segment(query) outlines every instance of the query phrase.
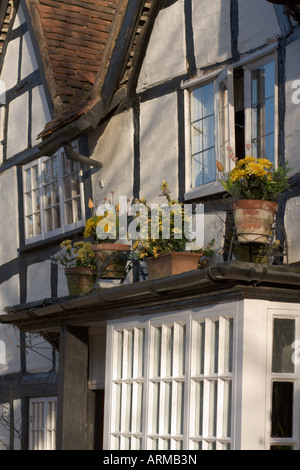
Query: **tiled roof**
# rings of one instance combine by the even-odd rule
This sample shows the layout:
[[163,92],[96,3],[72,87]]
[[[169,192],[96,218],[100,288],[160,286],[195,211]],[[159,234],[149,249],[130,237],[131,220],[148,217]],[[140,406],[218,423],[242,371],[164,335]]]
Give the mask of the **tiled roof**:
[[53,131],[65,114],[67,119],[71,119],[83,113],[91,99],[93,86],[99,71],[105,47],[107,43],[113,19],[119,0],[27,0],[27,3],[33,26],[40,48],[46,77],[55,108],[55,119],[45,129],[46,134]]
[[4,45],[11,22],[13,18],[14,9],[13,0],[11,0],[4,2],[0,2],[3,9],[3,10],[0,14],[0,58],[2,53]]

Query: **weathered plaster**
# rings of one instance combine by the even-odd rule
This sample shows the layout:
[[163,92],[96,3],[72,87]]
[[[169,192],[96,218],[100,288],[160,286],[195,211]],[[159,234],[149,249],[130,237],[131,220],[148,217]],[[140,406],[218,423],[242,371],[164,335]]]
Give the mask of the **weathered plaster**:
[[27,287],[28,285],[27,294],[27,302],[38,300],[51,297],[51,292],[50,275],[51,269],[50,265],[51,261],[47,260],[42,262],[33,264],[28,267],[27,274]]
[[17,249],[19,245],[18,207],[17,178],[16,166],[0,174],[0,211],[3,216],[0,226],[0,238],[1,242],[0,261],[3,264],[17,257]]
[[141,168],[141,197],[145,197],[149,203],[165,203],[166,199],[158,196],[162,181],[165,180],[169,183],[171,191],[171,198],[178,198],[178,128],[177,95],[173,93],[141,104],[140,150],[141,156],[140,160]]
[[8,43],[7,49],[0,77],[5,84],[6,91],[15,86],[17,83],[18,78],[19,60],[20,38],[16,38]]
[[26,346],[27,344],[26,353],[26,369],[28,373],[37,373],[51,371],[53,366],[52,357],[52,347],[44,338],[39,335],[35,334],[26,334]]
[[[113,117],[108,124],[101,136],[99,131],[95,131],[90,137],[90,146],[92,153],[91,157],[96,160],[100,161],[103,165],[101,170],[92,175],[93,199],[95,204],[101,204],[104,198],[112,200],[111,190],[115,192],[113,201],[118,202],[118,196],[126,196],[130,199],[132,198],[133,178],[133,124],[132,111],[126,111]],[[103,188],[100,188],[101,184],[103,184]]]
[[299,240],[300,228],[300,197],[294,197],[287,201],[284,220],[284,224],[287,236],[288,251],[289,259],[289,263],[300,262],[300,244]]
[[296,173],[300,171],[299,147],[300,137],[300,79],[299,81],[300,73],[300,64],[299,57],[300,39],[293,42],[286,47],[286,84],[285,88],[286,94],[286,100],[285,107],[286,105],[285,136],[285,159],[288,163],[288,165],[292,170],[291,174]]
[[22,51],[21,74],[21,79],[25,78],[27,76],[34,71],[37,70],[38,66],[36,58],[34,52],[32,43],[29,32],[26,32],[23,37],[22,47]]
[[239,52],[242,53],[256,48],[275,40],[279,36],[281,35],[281,31],[277,19],[273,6],[273,5],[264,0],[239,0]]
[[25,93],[13,100],[9,105],[8,126],[7,149],[7,157],[9,158],[22,151],[26,149],[28,144],[28,93]]
[[230,18],[230,2],[222,0],[193,0],[193,23],[195,50],[195,55],[197,68],[205,67],[212,64],[225,61],[231,57],[231,41]]
[[[0,374],[3,375],[3,374],[19,372],[20,368],[19,338],[19,334],[17,329],[10,325],[0,325],[0,341],[3,341],[5,346],[5,360],[0,362]],[[19,303],[19,276],[15,275],[7,281],[0,284],[0,309],[1,313],[4,313],[4,307],[10,305],[14,305]]]
[[38,134],[44,129],[46,122],[50,121],[51,117],[45,93],[43,86],[37,86],[32,91],[32,119],[31,123],[32,129],[32,146],[39,142],[37,138]]
[[184,1],[180,0],[166,9],[160,11],[155,22],[142,67],[137,89],[138,92],[152,85],[186,72],[185,46],[184,27]]

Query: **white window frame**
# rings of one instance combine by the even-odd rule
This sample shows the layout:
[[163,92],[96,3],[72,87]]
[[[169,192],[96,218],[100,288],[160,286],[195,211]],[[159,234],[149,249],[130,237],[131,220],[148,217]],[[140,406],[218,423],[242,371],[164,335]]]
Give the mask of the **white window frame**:
[[[202,449],[209,449],[213,446],[220,450],[229,445],[234,445],[235,425],[233,421],[235,414],[234,405],[235,401],[235,366],[237,353],[235,340],[236,336],[237,326],[235,319],[236,304],[232,306],[225,306],[182,313],[171,313],[167,315],[152,317],[131,318],[123,322],[113,321],[109,323],[107,331],[105,413],[104,436],[104,449],[110,449],[114,447],[111,440],[112,436],[119,442],[124,450],[133,436],[131,449],[138,448],[142,442],[142,449],[153,449],[154,442],[157,442],[157,450],[164,450],[167,441],[171,450],[189,449],[197,451],[199,442],[203,442]],[[145,353],[144,372],[143,376],[117,378],[114,372],[118,363],[114,346],[114,336],[117,330],[129,330],[145,328]],[[180,325],[186,324],[185,370],[182,374],[182,368],[174,369],[170,376],[166,371],[166,355],[162,355],[162,373],[157,377],[152,373],[153,355],[153,334],[149,334],[157,326],[163,325],[163,328],[174,325],[174,340],[180,341]],[[121,383],[122,389],[122,404],[125,405],[127,399],[126,386],[133,386],[133,395],[136,404],[137,384],[142,384],[143,389],[143,429],[137,432],[131,431],[126,433],[123,428],[118,432],[113,428],[116,418],[116,407],[118,402],[115,390]],[[207,394],[209,382],[218,381],[218,406],[215,410],[217,414],[216,436],[209,436],[209,416],[204,407],[203,426],[203,436],[194,435],[195,427],[193,415],[193,401],[195,397],[195,384],[202,380]],[[219,349],[225,348],[224,340],[225,336],[224,326],[228,318],[233,318],[232,372],[224,371],[224,355],[220,354],[218,358],[218,373],[210,371],[210,344],[208,340],[212,325],[214,321],[220,320],[220,338]],[[182,385],[184,389],[184,415],[181,424],[182,434],[177,431],[178,422],[176,413],[172,413],[172,419],[169,432],[165,432],[165,415],[163,411],[167,382],[175,389],[172,397],[172,409],[176,409],[178,393]],[[205,351],[205,362],[203,375],[196,370],[192,346],[195,342],[195,333],[194,322],[206,322]],[[231,437],[223,436],[222,426],[224,409],[222,396],[224,384],[229,381],[232,383],[231,408]],[[160,403],[162,408],[158,418],[158,434],[149,427],[152,422],[153,404],[153,396],[149,393],[156,383],[160,388]],[[173,358],[174,362],[178,353],[178,347],[174,347]],[[132,412],[133,418],[137,414],[134,406]],[[166,342],[162,340],[162,348],[166,348]],[[141,357],[137,352],[134,357]],[[122,420],[126,419],[122,412]]]
[[245,114],[245,144],[251,144],[252,140],[252,117],[251,106],[252,102],[251,97],[252,83],[251,78],[252,72],[274,60],[275,70],[274,108],[274,146],[275,166],[279,165],[278,164],[278,95],[278,67],[277,52],[272,53],[264,57],[250,62],[244,65],[244,92]]
[[[44,398],[31,398],[29,401],[29,450],[56,450],[56,428],[57,406],[57,397],[46,397]],[[48,411],[51,407],[51,412]]]
[[[65,151],[61,149],[54,154],[57,158],[58,186],[59,196],[59,202],[61,225],[59,228],[46,232],[45,210],[46,212],[45,203],[45,196],[43,192],[42,171],[43,163],[52,158],[53,157],[42,157],[28,164],[23,166],[23,186],[24,202],[23,206],[25,231],[25,243],[28,244],[47,239],[54,236],[68,232],[84,225],[85,221],[85,215],[84,194],[82,170],[81,167],[79,174],[80,197],[81,203],[81,212],[82,218],[80,221],[66,224],[65,203],[63,185],[64,174],[63,176],[62,160]],[[38,166],[38,177],[39,181],[38,183],[40,202],[40,215],[41,233],[32,237],[28,237],[26,219],[26,203],[25,196],[26,190],[25,171],[36,165]],[[79,144],[75,143],[72,147],[77,148]]]
[[[236,68],[244,67],[244,96],[245,118],[245,145],[252,142],[251,91],[251,72],[273,60],[275,64],[275,87],[274,108],[275,112],[274,121],[274,142],[275,164],[278,165],[278,65],[276,45],[273,44],[256,53],[252,54],[230,66],[215,71],[210,74],[203,75],[181,84],[184,91],[185,111],[185,151],[186,159],[185,163],[186,183],[186,192],[184,196],[185,200],[189,200],[223,192],[224,188],[218,180],[222,176],[216,172],[216,180],[199,187],[192,187],[191,170],[191,142],[190,131],[191,127],[190,122],[190,99],[191,91],[208,83],[214,81],[215,85],[215,152],[216,160],[222,160],[219,152],[220,140],[220,123],[218,117],[219,103],[218,90],[218,86],[226,77],[228,86],[228,107],[229,145],[235,154],[235,134],[233,72]],[[230,171],[234,164],[228,159],[222,162],[226,173]]]
[[[280,372],[273,372],[272,369],[273,333],[273,323],[275,318],[284,319],[290,319],[295,320],[295,340],[300,339],[300,317],[299,310],[290,310],[284,309],[268,309],[268,329],[269,333],[268,338],[268,349],[267,362],[268,366],[267,387],[266,416],[270,417],[266,423],[266,436],[269,436],[268,443],[268,451],[272,445],[288,446],[293,447],[294,450],[300,450],[300,365],[299,360],[294,364],[294,373]],[[294,384],[293,395],[293,436],[279,438],[271,437],[271,428],[272,422],[271,418],[272,414],[272,400],[273,382],[289,382]]]

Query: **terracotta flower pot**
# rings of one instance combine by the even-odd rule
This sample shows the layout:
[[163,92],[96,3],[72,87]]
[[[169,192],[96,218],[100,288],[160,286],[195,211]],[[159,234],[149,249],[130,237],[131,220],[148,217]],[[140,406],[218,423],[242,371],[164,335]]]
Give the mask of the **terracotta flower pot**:
[[129,245],[116,243],[102,243],[91,246],[95,254],[96,263],[98,272],[101,271],[100,279],[123,279],[127,262],[126,252],[130,252],[131,248]]
[[174,275],[193,270],[198,269],[199,262],[202,256],[202,253],[183,252],[169,252],[159,255],[157,258],[153,257],[146,257],[145,260],[147,266],[148,274],[148,278],[151,280]]
[[279,205],[276,202],[260,200],[248,200],[239,200],[233,204],[233,209],[234,219],[237,236],[238,241],[244,243],[266,243],[271,231],[272,225]]
[[97,274],[95,269],[93,269],[86,267],[74,267],[72,268],[65,268],[65,273],[67,280],[68,289],[71,296],[89,292],[93,288],[95,284]]

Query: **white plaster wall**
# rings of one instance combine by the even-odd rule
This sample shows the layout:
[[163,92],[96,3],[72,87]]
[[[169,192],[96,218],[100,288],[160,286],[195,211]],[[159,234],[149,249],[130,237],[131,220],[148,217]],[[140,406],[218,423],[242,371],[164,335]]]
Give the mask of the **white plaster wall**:
[[23,36],[22,50],[21,71],[21,79],[25,78],[27,76],[36,70],[37,70],[38,66],[33,48],[32,42],[30,37],[30,33],[27,31]]
[[5,58],[2,69],[0,78],[5,84],[6,90],[8,90],[17,84],[18,74],[19,49],[20,47],[20,39],[16,38],[8,43],[8,46],[6,52]]
[[53,366],[52,357],[52,353],[53,349],[51,345],[41,336],[37,334],[26,333],[26,368],[27,372],[32,373],[37,373],[48,372],[52,370],[52,364]]
[[300,197],[296,197],[288,200],[286,206],[285,216],[284,221],[285,231],[286,229],[288,247],[289,263],[300,262],[300,236],[299,238],[300,230]]
[[286,110],[285,133],[285,158],[288,163],[288,166],[293,170],[291,174],[296,173],[300,171],[299,145],[300,139],[300,63],[299,59],[300,49],[300,39],[286,46]]
[[193,9],[192,13],[195,50],[195,55],[197,68],[199,68],[223,61],[231,57],[231,42],[230,19],[230,1],[226,0],[193,0]]
[[25,23],[25,18],[23,10],[21,5],[20,5],[17,12],[13,27],[13,30],[17,28],[22,24]]
[[[104,198],[112,199],[111,191],[115,191],[114,200],[117,204],[119,196],[126,196],[130,199],[132,198],[133,178],[133,120],[132,111],[126,111],[113,117],[109,122],[102,135],[100,136],[97,130],[90,138],[90,145],[93,150],[92,158],[101,162],[103,166],[101,170],[92,175],[93,197],[95,205],[101,204]],[[103,188],[100,188],[100,180],[103,184]]]
[[213,263],[219,263],[223,262],[222,249],[224,245],[225,224],[226,216],[226,212],[219,212],[218,214],[210,213],[204,213],[204,246],[209,243],[214,239],[215,241],[213,247],[215,254],[212,260]]
[[12,101],[9,105],[8,126],[7,149],[7,157],[9,158],[18,153],[26,149],[28,144],[28,135],[27,137],[28,129],[28,93],[26,92]]
[[0,263],[3,264],[17,257],[17,249],[19,245],[18,209],[17,179],[16,168],[14,167],[0,174],[0,212],[2,215],[2,220],[0,226],[0,238],[1,242],[0,257]]
[[161,185],[163,180],[167,181],[172,192],[171,198],[176,199],[178,195],[178,129],[177,106],[177,95],[173,93],[141,104],[140,117],[140,147],[141,187],[140,196],[146,198],[149,203],[165,203],[166,199],[158,196],[161,192]]
[[40,300],[46,298],[51,298],[51,280],[50,282],[51,265],[50,267],[51,261],[47,260],[42,262],[34,264],[28,267],[27,274],[27,297],[26,301],[29,302],[36,300]]
[[138,91],[169,78],[185,73],[186,69],[185,50],[184,21],[184,1],[180,0],[171,6],[160,11],[155,21],[151,36],[141,71],[138,86]]
[[[0,363],[0,375],[11,373],[19,372],[20,368],[20,352],[18,347],[19,343],[19,331],[11,325],[2,324],[0,327],[0,345],[2,353]],[[4,307],[19,304],[19,275],[15,275],[8,280],[0,284],[0,313],[4,314]]]
[[1,348],[4,346],[5,357],[3,363],[1,357],[0,366],[0,375],[4,375],[8,374],[17,373],[20,371],[20,359],[19,336],[19,331],[11,325],[6,325],[4,324],[0,326],[0,338]]
[[37,138],[38,134],[44,129],[46,123],[51,120],[51,115],[49,109],[45,93],[43,86],[37,86],[32,91],[32,145],[36,145],[39,141]]
[[57,297],[61,297],[69,295],[68,290],[67,281],[64,270],[66,269],[63,266],[59,265],[58,268],[58,274],[57,293]]
[[268,43],[268,42],[273,41],[281,34],[276,15],[272,4],[264,0],[239,0],[239,41],[238,45],[240,53],[246,52]]

